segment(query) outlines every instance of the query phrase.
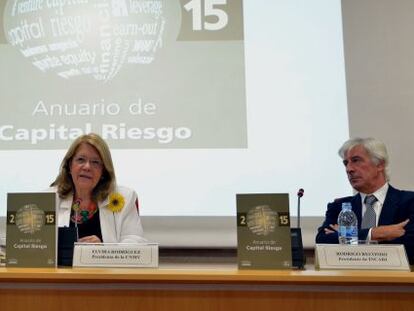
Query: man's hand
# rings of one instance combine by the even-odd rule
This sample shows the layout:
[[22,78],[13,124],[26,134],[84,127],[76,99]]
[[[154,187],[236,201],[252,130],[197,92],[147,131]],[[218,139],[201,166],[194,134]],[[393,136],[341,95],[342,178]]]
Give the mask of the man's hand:
[[330,228],[324,228],[325,234],[331,234],[337,231],[338,231],[338,224],[330,224]]
[[371,231],[371,240],[384,241],[389,241],[400,237],[404,235],[405,231],[404,227],[408,224],[409,220],[410,219],[406,219],[406,220],[397,224],[380,226],[372,228]]

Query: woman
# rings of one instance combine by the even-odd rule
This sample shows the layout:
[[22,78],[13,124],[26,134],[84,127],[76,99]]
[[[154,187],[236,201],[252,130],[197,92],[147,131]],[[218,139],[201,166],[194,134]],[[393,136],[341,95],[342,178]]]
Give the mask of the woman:
[[108,145],[99,135],[91,133],[79,137],[73,142],[62,161],[59,174],[52,185],[58,194],[57,210],[59,227],[70,226],[78,228],[79,242],[92,243],[108,242],[123,243],[133,243],[146,241],[143,237],[143,231],[138,211],[138,201],[137,194],[133,190],[116,185],[114,169]]

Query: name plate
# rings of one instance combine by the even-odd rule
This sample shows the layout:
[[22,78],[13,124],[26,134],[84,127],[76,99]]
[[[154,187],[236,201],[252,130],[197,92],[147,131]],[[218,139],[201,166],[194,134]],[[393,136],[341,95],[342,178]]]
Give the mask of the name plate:
[[406,253],[403,245],[380,244],[345,245],[331,244],[317,244],[315,251],[315,268],[319,270],[326,269],[353,269],[376,270],[393,270],[410,271]]
[[159,256],[158,251],[158,244],[154,243],[128,244],[124,243],[75,243],[73,258],[73,267],[146,267],[151,268],[158,267],[158,260]]

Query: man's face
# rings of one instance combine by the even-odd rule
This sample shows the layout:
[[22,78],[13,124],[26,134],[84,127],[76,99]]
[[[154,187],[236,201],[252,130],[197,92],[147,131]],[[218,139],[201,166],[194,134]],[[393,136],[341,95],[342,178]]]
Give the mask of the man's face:
[[362,193],[370,194],[374,192],[384,185],[386,181],[384,163],[374,164],[371,159],[368,153],[363,146],[357,145],[346,152],[343,162],[345,166],[349,181],[353,188]]

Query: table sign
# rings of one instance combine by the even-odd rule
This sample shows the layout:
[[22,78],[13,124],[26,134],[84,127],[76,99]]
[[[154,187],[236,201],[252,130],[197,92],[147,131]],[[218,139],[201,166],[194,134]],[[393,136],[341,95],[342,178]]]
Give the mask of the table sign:
[[[5,258],[6,250],[6,240],[4,235],[4,237],[0,235],[0,266],[4,266],[5,264],[6,256]],[[1,231],[0,233],[1,235]]]
[[379,244],[348,245],[330,244],[317,244],[315,251],[315,268],[319,270],[328,269],[353,269],[376,270],[393,270],[410,271],[406,253],[403,245]]
[[56,201],[57,197],[55,192],[17,192],[7,194],[6,253],[6,266],[24,268],[32,267],[41,268],[52,268],[57,266],[57,231],[56,208]]
[[290,269],[292,265],[291,232],[290,228],[289,207],[289,199],[288,194],[273,194],[237,194],[236,198],[237,202],[237,227],[238,249],[238,265],[239,269]]
[[138,244],[134,243],[75,243],[73,259],[73,267],[152,267],[150,268],[158,267],[158,243],[142,243]]

